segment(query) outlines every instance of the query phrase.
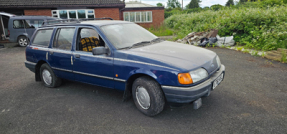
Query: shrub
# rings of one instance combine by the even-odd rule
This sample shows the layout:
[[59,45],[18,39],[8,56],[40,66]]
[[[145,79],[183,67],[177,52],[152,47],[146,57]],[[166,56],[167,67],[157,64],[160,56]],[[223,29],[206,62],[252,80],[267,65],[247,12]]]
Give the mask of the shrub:
[[209,10],[200,12],[199,13],[181,14],[173,15],[165,20],[165,25],[174,30],[180,39],[184,37],[191,32],[196,32],[207,31],[213,29],[219,29],[219,36],[230,36],[234,35],[235,41],[249,48],[252,48],[260,50],[274,50],[278,48],[287,48],[287,6],[281,3],[280,1],[279,5],[274,4],[267,8],[265,4],[269,1],[278,1],[276,0],[267,0],[265,1],[252,3],[261,5],[261,7],[252,8],[240,6],[236,7],[226,7],[218,11],[213,11]]

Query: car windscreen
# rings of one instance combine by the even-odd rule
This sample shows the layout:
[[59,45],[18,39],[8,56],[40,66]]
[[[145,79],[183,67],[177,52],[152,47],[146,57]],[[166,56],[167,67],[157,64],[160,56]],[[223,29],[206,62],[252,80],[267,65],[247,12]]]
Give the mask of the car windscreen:
[[115,48],[119,49],[133,46],[134,44],[145,41],[151,41],[157,38],[157,36],[156,36],[140,26],[136,24],[117,24],[113,25],[109,25],[103,26],[101,28],[102,30],[109,40],[115,47]]

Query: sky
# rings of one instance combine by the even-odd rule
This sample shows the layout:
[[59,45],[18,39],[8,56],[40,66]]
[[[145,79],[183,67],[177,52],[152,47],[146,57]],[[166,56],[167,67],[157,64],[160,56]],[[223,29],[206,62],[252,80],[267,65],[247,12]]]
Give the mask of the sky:
[[[200,4],[201,7],[206,7],[206,6],[210,7],[211,5],[218,4],[225,5],[227,1],[228,0],[201,0],[202,2]],[[158,3],[163,3],[166,7],[166,4],[168,0],[141,0],[142,1],[140,2],[149,4],[154,5],[156,5]],[[183,0],[183,5],[185,6],[192,0]],[[182,3],[182,0],[177,0],[181,3]],[[128,1],[136,1],[134,0],[125,0]],[[137,0],[137,1],[141,1],[139,0]]]

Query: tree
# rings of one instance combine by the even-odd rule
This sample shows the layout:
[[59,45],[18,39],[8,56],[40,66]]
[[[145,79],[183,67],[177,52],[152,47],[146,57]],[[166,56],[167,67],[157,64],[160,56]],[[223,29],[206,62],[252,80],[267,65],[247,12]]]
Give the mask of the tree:
[[197,8],[201,7],[198,5],[202,2],[199,0],[191,0],[190,3],[185,7],[189,9]]
[[163,7],[163,4],[161,3],[157,3],[157,7]]
[[215,4],[217,5],[213,5],[209,8],[212,10],[216,11],[221,9],[222,7],[223,9],[223,6],[219,4]]
[[177,1],[179,0],[168,0],[167,5],[168,8],[181,8],[181,4]]
[[234,1],[232,0],[228,0],[225,6],[229,6],[234,5]]

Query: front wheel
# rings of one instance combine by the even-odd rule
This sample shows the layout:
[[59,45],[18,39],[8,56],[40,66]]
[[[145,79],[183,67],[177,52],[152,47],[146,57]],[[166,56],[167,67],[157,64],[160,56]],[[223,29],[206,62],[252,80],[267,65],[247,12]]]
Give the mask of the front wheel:
[[18,39],[18,44],[22,47],[26,47],[29,43],[29,39],[28,38],[24,36],[20,36]]
[[56,87],[60,86],[62,81],[60,77],[59,79],[54,73],[50,67],[47,63],[46,63],[42,65],[40,69],[41,80],[43,84],[47,87],[53,88]]
[[144,114],[148,116],[154,116],[158,114],[163,110],[165,103],[164,95],[159,84],[156,81],[149,77],[145,76],[146,77],[141,77],[136,79],[133,84],[132,89],[132,91],[134,102],[137,108]]

